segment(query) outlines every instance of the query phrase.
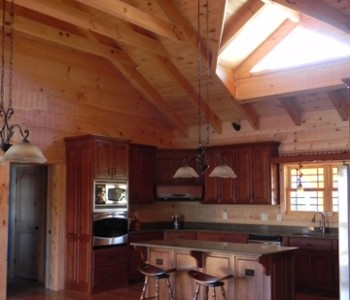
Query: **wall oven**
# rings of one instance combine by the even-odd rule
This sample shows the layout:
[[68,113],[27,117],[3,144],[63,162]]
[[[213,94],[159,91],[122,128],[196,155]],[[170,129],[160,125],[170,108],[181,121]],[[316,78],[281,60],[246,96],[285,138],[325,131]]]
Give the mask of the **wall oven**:
[[93,247],[104,246],[109,246],[116,245],[127,244],[128,240],[128,217],[126,212],[123,213],[119,212],[102,212],[98,213],[94,213],[93,218]]

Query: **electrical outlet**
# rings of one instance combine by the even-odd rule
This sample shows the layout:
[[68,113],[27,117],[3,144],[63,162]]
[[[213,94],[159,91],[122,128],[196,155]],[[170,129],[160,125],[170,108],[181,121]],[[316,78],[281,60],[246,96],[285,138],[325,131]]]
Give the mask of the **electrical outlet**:
[[224,209],[223,214],[222,216],[224,220],[227,220],[228,218],[228,214],[226,210],[225,211]]

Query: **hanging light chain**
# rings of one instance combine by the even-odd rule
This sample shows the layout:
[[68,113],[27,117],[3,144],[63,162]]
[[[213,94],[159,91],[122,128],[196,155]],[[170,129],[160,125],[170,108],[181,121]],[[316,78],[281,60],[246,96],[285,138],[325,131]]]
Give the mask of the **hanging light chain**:
[[200,14],[201,16],[200,10],[201,0],[197,0],[197,28],[198,32],[197,39],[198,48],[197,51],[197,65],[198,95],[198,144],[200,147],[203,143],[202,142],[202,134],[201,130],[202,124],[201,110],[202,102],[202,97],[201,90],[202,92],[201,75],[201,71],[202,67],[201,60],[201,51],[202,47],[201,36],[201,25]]
[[210,142],[209,139],[209,119],[210,99],[210,93],[209,89],[210,79],[211,78],[210,73],[210,60],[209,33],[209,6],[208,0],[206,0],[206,50],[206,69],[207,73],[206,84],[206,95],[207,107],[206,116],[207,120],[206,129],[207,139],[206,143],[208,147]]

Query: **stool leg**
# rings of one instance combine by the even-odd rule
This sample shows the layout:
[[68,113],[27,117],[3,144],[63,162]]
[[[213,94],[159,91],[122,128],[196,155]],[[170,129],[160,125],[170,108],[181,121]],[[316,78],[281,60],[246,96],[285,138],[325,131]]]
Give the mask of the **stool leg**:
[[216,300],[216,289],[214,286],[212,289],[212,300]]
[[224,300],[227,300],[225,292],[224,286],[221,286],[222,295]]
[[156,278],[156,289],[155,300],[159,300],[159,280],[160,279]]
[[174,300],[171,287],[169,279],[167,279],[166,282],[168,289],[169,298],[170,300]]
[[209,287],[207,286],[205,286],[205,292],[204,299],[207,300],[208,300],[208,295]]
[[148,276],[145,276],[144,286],[143,287],[140,299],[141,300],[145,299],[145,295],[148,283],[148,278],[149,280]]
[[197,282],[196,287],[195,294],[193,300],[197,300],[198,298],[200,287],[200,286]]

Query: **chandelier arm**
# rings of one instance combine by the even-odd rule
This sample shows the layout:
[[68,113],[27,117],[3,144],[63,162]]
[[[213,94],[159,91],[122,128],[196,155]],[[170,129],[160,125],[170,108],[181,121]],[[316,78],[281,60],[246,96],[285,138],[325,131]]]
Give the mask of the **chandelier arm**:
[[14,132],[14,128],[15,129],[17,128],[20,133],[22,137],[24,142],[28,142],[29,130],[27,129],[23,130],[21,126],[22,125],[16,124],[14,124],[10,126],[10,130],[11,136],[12,136]]

